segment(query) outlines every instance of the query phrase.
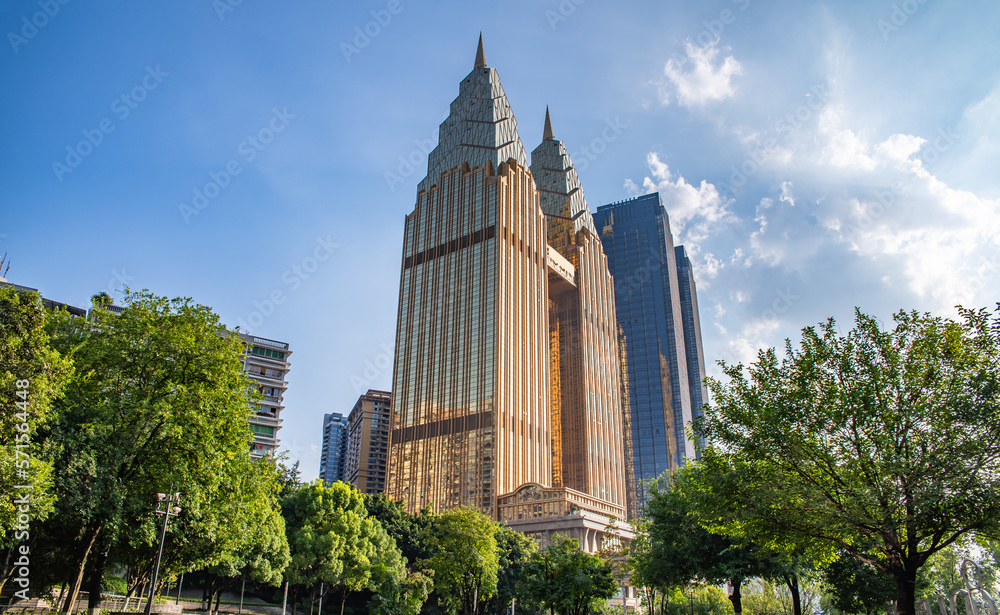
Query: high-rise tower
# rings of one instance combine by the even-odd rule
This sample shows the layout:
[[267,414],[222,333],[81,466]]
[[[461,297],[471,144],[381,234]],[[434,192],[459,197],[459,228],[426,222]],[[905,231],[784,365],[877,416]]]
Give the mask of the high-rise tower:
[[388,493],[413,511],[429,506],[437,510],[469,505],[495,517],[496,496],[529,482],[549,484],[551,473],[547,303],[546,226],[513,114],[495,69],[486,67],[481,38],[474,69],[462,82],[447,119],[440,126],[438,146],[429,154],[427,175],[419,184],[416,205],[405,224],[393,386],[394,416]]
[[[554,274],[549,287],[549,321],[553,431],[559,435],[553,438],[553,486],[564,486],[614,502],[626,502],[626,472],[621,379],[613,281],[577,172],[563,142],[555,138],[548,109],[546,109],[543,140],[531,153],[531,170],[539,191],[539,203],[548,220],[547,237],[550,248],[571,265],[575,274],[571,280]],[[551,258],[558,263],[555,253]]]
[[618,321],[624,333],[635,478],[639,480],[654,478],[696,456],[697,448],[685,432],[704,399],[704,369],[694,281],[690,264],[681,246],[675,248],[666,211],[657,192],[621,202],[599,207],[594,217],[615,283],[615,297]]
[[419,182],[416,206],[405,224],[395,362],[388,496],[401,500],[410,511],[471,506],[547,543],[554,532],[571,531],[593,551],[609,517],[626,517],[626,459],[618,342],[612,282],[597,234],[566,147],[553,136],[548,118],[542,144],[533,152],[530,170],[513,114],[496,71],[486,66],[481,37],[473,70],[460,84],[459,93],[440,129],[438,146],[429,155],[427,176]]

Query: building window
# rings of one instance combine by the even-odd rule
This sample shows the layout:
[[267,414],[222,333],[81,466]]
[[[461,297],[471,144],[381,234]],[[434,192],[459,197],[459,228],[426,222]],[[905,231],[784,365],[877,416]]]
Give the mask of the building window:
[[260,348],[255,346],[251,348],[251,353],[260,356],[282,360],[284,359],[284,353],[268,349]]

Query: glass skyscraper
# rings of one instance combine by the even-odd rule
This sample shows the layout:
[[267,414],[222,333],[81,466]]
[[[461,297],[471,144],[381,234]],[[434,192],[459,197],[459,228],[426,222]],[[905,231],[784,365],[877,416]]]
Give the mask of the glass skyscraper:
[[640,480],[653,478],[697,455],[697,449],[686,433],[686,429],[706,398],[703,385],[704,371],[695,287],[690,262],[681,246],[674,247],[667,214],[657,192],[599,208],[594,218],[615,284],[615,298],[618,321],[624,335],[635,479]]

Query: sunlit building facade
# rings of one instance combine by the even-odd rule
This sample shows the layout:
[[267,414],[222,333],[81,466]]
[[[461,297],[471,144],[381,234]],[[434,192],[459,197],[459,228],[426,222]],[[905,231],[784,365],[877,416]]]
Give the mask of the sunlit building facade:
[[[459,93],[440,129],[438,146],[429,154],[427,175],[419,184],[415,208],[405,223],[395,361],[388,494],[413,512],[426,507],[439,511],[467,505],[518,529],[518,524],[558,519],[581,529],[584,509],[596,519],[628,517],[627,458],[618,337],[612,282],[597,234],[565,146],[552,136],[550,121],[529,166],[513,114],[495,69],[486,66],[481,41],[473,71],[460,84]],[[517,502],[543,492],[545,501],[527,508]]]

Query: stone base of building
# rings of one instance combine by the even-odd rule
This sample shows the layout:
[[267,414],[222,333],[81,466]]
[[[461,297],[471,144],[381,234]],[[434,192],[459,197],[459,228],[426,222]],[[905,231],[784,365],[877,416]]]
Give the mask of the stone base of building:
[[[548,488],[535,484],[525,484],[512,493],[497,497],[498,520],[514,530],[534,539],[540,550],[552,545],[559,537],[571,538],[578,541],[584,551],[595,555],[612,541],[630,542],[635,537],[633,528],[614,513],[624,514],[624,508],[567,488]],[[624,606],[631,611],[639,607],[638,592],[626,582],[624,588]],[[612,606],[621,607],[623,603],[622,591],[608,602]]]

